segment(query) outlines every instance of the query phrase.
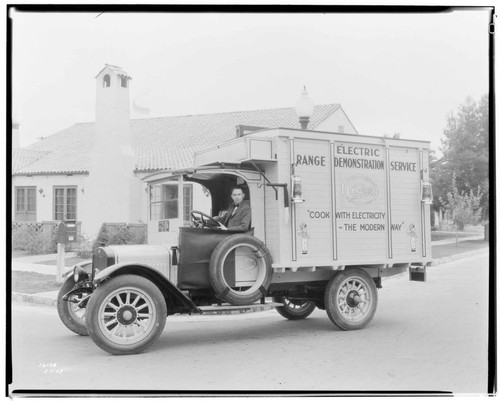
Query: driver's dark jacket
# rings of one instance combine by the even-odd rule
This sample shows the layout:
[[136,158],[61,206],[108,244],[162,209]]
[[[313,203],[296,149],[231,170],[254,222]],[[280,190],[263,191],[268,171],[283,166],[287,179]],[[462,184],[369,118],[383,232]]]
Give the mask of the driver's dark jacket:
[[250,202],[244,199],[239,205],[233,217],[232,214],[235,207],[233,203],[230,207],[227,212],[223,217],[218,219],[219,221],[227,227],[229,231],[247,231],[250,229],[251,219],[251,209]]

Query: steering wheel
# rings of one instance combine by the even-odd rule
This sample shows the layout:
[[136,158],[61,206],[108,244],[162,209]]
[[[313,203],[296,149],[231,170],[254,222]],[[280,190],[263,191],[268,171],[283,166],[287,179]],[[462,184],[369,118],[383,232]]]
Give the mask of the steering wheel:
[[207,214],[197,210],[193,210],[192,212],[191,210],[191,216],[194,222],[197,226],[206,227],[208,226],[207,221],[207,220],[214,224],[216,226],[213,228],[219,228],[221,227],[226,228],[223,224],[219,222]]

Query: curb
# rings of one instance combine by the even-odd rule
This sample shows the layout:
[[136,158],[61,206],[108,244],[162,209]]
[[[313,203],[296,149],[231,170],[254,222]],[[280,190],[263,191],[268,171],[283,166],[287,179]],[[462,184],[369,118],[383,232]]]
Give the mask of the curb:
[[17,293],[13,292],[11,298],[13,302],[18,302],[35,304],[49,306],[56,306],[57,304],[57,300],[33,294],[29,294]]
[[[33,294],[26,294],[13,292],[11,298],[13,302],[18,302],[35,304],[49,306],[57,306],[57,300]],[[432,260],[431,268],[434,266],[469,257],[489,252],[489,248],[487,247],[481,249],[457,254],[450,256]],[[202,314],[209,315],[238,314],[249,313],[253,313],[273,309],[274,306],[263,304],[253,310],[247,309],[240,311],[234,311],[230,310],[213,312],[205,312]]]

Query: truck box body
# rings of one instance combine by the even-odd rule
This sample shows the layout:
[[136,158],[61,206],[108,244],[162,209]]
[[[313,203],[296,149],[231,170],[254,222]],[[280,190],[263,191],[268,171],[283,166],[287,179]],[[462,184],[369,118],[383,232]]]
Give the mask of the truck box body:
[[[428,162],[429,142],[278,128],[258,131],[195,154],[196,166],[223,163],[257,168],[265,174],[266,182],[263,201],[252,198],[252,209],[264,208],[264,240],[273,258],[273,266],[276,270],[329,267],[336,270],[347,265],[380,265],[384,267],[405,264],[427,265],[431,260],[430,237],[430,206],[421,200],[422,182],[429,179]],[[301,198],[294,202],[294,176],[301,184]],[[284,184],[292,201],[286,208]]]

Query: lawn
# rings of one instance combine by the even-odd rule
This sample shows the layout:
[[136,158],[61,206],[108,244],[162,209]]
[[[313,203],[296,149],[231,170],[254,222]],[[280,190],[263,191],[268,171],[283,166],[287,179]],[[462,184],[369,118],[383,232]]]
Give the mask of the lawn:
[[462,253],[481,249],[486,248],[490,245],[488,242],[481,240],[470,240],[468,241],[462,241],[458,242],[458,246],[455,245],[455,243],[449,244],[432,246],[432,255],[433,259],[437,259]]
[[[456,233],[452,232],[448,232],[432,231],[431,234],[431,241],[437,241],[449,239],[455,239],[456,237]],[[461,238],[473,236],[479,236],[484,235],[484,233],[476,232],[458,232],[458,237]]]
[[29,294],[52,291],[58,291],[61,285],[56,283],[56,275],[43,274],[34,272],[14,271],[12,273],[12,291],[20,293]]

